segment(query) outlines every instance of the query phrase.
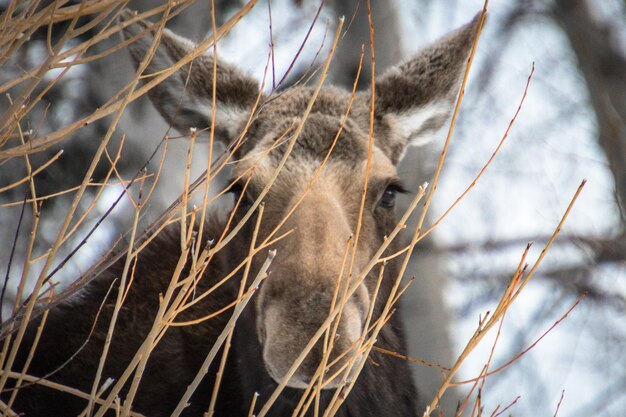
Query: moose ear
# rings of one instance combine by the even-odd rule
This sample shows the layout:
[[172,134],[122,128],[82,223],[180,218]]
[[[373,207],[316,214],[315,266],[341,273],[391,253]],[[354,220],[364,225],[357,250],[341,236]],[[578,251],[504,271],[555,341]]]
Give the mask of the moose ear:
[[441,127],[452,111],[453,106],[480,21],[480,13],[471,22],[448,34],[401,65],[391,68],[376,80],[376,88],[375,109],[379,127],[387,131],[384,136],[388,142],[380,144],[395,163],[399,160],[407,145],[412,144],[418,145],[428,142],[435,131]]
[[[211,127],[213,79],[214,77],[213,54],[205,52],[161,82],[149,91],[150,98],[157,109],[169,124],[185,135],[190,128],[205,129]],[[216,135],[227,143],[239,134],[243,123],[247,118],[257,98],[259,90],[258,83],[242,71],[228,64],[217,61],[215,125]],[[177,35],[168,29],[164,29],[158,46],[150,62],[144,71],[145,75],[156,74],[167,69],[194,51],[196,45],[189,40]],[[133,41],[128,48],[134,64],[137,69],[153,43],[155,28],[143,22],[135,22],[124,29],[125,38]],[[122,16],[122,20],[129,20],[133,13],[126,11]]]

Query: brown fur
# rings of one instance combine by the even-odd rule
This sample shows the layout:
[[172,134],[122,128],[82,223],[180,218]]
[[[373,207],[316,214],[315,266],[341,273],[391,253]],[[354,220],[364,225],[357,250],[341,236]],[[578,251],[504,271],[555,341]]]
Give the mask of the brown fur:
[[[306,197],[278,231],[296,230],[273,246],[278,252],[270,274],[237,325],[217,405],[217,416],[245,416],[254,391],[260,393],[263,404],[328,315],[347,243],[357,227],[362,190],[365,184],[369,141],[369,95],[358,96],[326,166],[313,185],[312,179],[331,146],[347,107],[349,93],[327,86],[321,92],[282,171],[264,199],[265,213],[257,241],[265,239],[306,192]],[[384,200],[395,192],[396,164],[414,135],[422,136],[438,128],[448,114],[477,25],[476,19],[407,62],[383,75],[377,82],[374,144],[360,239],[351,277],[345,269],[341,282],[353,284],[397,222],[392,206]],[[30,369],[36,375],[46,375],[64,362],[84,343],[101,301],[106,301],[94,334],[78,356],[50,378],[89,392],[113,307],[111,298],[103,300],[110,287],[114,294],[122,268],[121,260],[89,285],[78,297],[50,312],[49,322]],[[169,416],[231,314],[227,313],[193,326],[169,328],[150,358],[133,409],[149,416]],[[179,232],[170,229],[139,254],[134,279],[118,321],[103,377],[119,377],[149,331],[158,305],[158,295],[166,289],[180,254]],[[236,222],[269,181],[284,154],[290,136],[280,139],[289,126],[299,123],[313,90],[302,88],[268,99],[264,97],[239,151],[233,170],[233,178],[255,165],[241,210],[234,214]],[[336,415],[358,417],[415,415],[416,393],[405,362],[372,352],[351,393]],[[206,128],[211,122],[210,93],[214,70],[210,55],[204,55],[153,89],[150,96],[164,118],[184,133],[191,127]],[[235,139],[246,123],[257,94],[255,82],[228,63],[218,63],[215,129],[225,142]],[[374,303],[374,319],[379,318],[398,270],[397,260],[389,264],[377,299],[372,299],[377,271],[370,272],[343,308],[331,360],[360,339],[368,309]],[[31,416],[62,416],[80,413],[86,402],[44,388],[32,387],[21,392],[15,407]],[[250,220],[230,243],[216,255],[198,284],[198,294],[212,286],[247,256],[253,226]],[[306,358],[269,414],[273,416],[289,416],[322,358],[322,346],[319,342]],[[146,72],[157,72],[182,59],[195,45],[166,30],[163,40]],[[217,292],[180,315],[179,321],[201,317],[235,300],[241,276],[237,275]],[[404,351],[402,326],[396,313],[380,333],[377,344],[393,351]],[[215,364],[193,397],[185,415],[198,416],[207,410],[215,372]],[[131,55],[138,65],[152,40],[150,34],[130,45]],[[127,37],[138,36],[148,25],[138,23],[127,28]],[[265,257],[254,257],[251,274],[257,273]],[[323,391],[322,406],[327,404],[333,390]],[[221,226],[208,228],[209,237],[217,236]],[[388,251],[400,248],[394,241]],[[337,387],[337,379],[327,387]],[[327,374],[332,374],[343,360]]]

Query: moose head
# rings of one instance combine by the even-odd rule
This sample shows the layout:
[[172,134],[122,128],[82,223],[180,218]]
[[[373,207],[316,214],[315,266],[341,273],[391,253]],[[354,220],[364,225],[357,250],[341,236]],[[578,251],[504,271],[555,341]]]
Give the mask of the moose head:
[[[351,92],[330,86],[321,88],[307,118],[302,117],[315,91],[309,87],[292,88],[276,95],[265,95],[259,92],[259,83],[239,69],[223,61],[214,62],[212,49],[205,52],[154,87],[149,94],[154,105],[169,124],[185,135],[192,127],[203,131],[213,126],[216,139],[235,147],[231,189],[239,201],[238,212],[245,213],[263,192],[264,216],[258,233],[260,239],[289,230],[294,231],[274,244],[278,254],[272,265],[270,277],[264,282],[247,314],[266,371],[273,380],[281,383],[305,347],[327,318],[346,288],[356,286],[341,306],[327,372],[331,376],[359,353],[354,349],[364,332],[369,311],[380,312],[381,301],[389,291],[383,282],[375,300],[377,275],[363,269],[397,223],[394,207],[397,194],[403,190],[396,168],[408,146],[429,139],[450,115],[479,23],[478,18],[444,37],[401,65],[391,68],[376,79],[375,92],[358,92],[348,113]],[[164,29],[159,43],[143,74],[157,74],[173,66],[197,49],[192,42]],[[138,69],[153,44],[156,29],[138,21],[126,27],[125,36],[133,41],[128,48]],[[324,358],[324,344],[320,341],[310,351],[286,384],[294,389],[307,387]],[[246,224],[231,244],[233,257],[245,257],[254,228]],[[326,382],[325,388],[337,387],[340,377]],[[370,149],[370,117],[373,117],[373,145]],[[358,243],[347,244],[358,233]],[[374,100],[374,113],[370,115],[372,96]],[[262,260],[256,260],[253,267],[258,269]]]

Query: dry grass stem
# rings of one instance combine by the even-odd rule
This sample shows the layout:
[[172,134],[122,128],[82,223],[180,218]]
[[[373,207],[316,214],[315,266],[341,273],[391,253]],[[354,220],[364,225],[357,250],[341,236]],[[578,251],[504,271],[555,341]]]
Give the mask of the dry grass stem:
[[[251,241],[247,260],[239,288],[238,296],[238,300],[242,299],[246,296],[245,291],[251,266],[252,258],[254,253],[259,230],[263,216],[264,208],[264,203],[259,206],[257,221],[254,228]],[[207,414],[210,417],[214,414],[217,398],[221,384],[222,376],[223,375],[234,331],[234,327],[229,331],[222,355],[222,358],[217,372],[209,407]],[[253,292],[257,287],[252,286],[248,291],[249,297],[251,297]]]
[[[61,392],[67,393],[86,400],[90,400],[90,394],[81,391],[67,386],[62,384],[57,383],[36,377],[28,375],[23,375],[23,381],[35,383]],[[21,372],[3,371],[1,372],[7,375],[7,378],[17,379],[21,376]],[[130,417],[146,417],[134,412],[130,414]],[[94,401],[98,404],[103,404],[103,401],[98,399],[99,400]],[[108,408],[114,409],[113,404]]]
[[[183,410],[188,406],[188,402],[194,392],[207,372],[209,367],[228,336],[235,325],[237,320],[255,292],[251,292],[249,296],[243,299],[236,307],[231,318],[219,336],[211,349],[197,375],[189,386],[172,414],[172,417],[178,417]],[[276,255],[276,251],[270,251],[258,274],[249,287],[257,289],[262,281],[267,277],[267,271],[272,261]]]
[[424,417],[428,417],[432,411],[437,409],[441,397],[446,390],[451,384],[454,376],[458,371],[463,362],[476,347],[488,332],[499,323],[507,310],[530,280],[534,275],[550,247],[558,235],[561,230],[563,225],[587,181],[583,181],[578,188],[571,200],[557,227],[535,263],[526,276],[521,276],[522,268],[519,267],[493,313],[482,319],[475,333],[470,339],[442,384],[437,394],[431,402],[429,407],[424,413]]

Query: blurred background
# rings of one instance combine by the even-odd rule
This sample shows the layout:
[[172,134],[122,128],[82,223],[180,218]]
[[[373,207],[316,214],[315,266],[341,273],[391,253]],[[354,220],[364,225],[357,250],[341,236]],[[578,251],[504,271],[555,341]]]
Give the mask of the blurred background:
[[[489,377],[481,393],[482,415],[497,415],[507,406],[506,415],[580,417],[626,415],[626,238],[624,231],[626,192],[626,3],[622,0],[514,0],[489,4],[488,20],[481,38],[448,157],[427,223],[431,224],[451,205],[472,181],[498,145],[518,107],[531,69],[535,67],[527,98],[502,150],[475,188],[416,251],[409,273],[417,278],[402,302],[411,356],[450,367],[486,312],[495,307],[529,240],[535,242],[528,258],[532,264],[550,237],[582,179],[589,180],[561,234],[536,275],[507,314],[492,362],[494,370],[534,344],[585,293],[585,298],[533,348],[501,372]],[[345,16],[347,31],[333,60],[329,81],[350,89],[357,71],[362,44],[366,53],[359,83],[362,89],[370,85],[368,5],[364,0],[262,0],[218,45],[218,56],[265,80],[266,91],[271,92],[291,66],[285,86],[325,59],[338,16]],[[483,6],[481,1],[377,0],[373,4],[377,74],[406,58],[440,36],[470,20]],[[44,136],[96,110],[132,79],[133,72],[125,50],[100,59],[42,75],[49,81],[60,78],[28,116],[28,129]],[[3,279],[2,300],[3,321],[10,314],[26,251],[32,214],[23,201],[30,196],[27,184],[3,190],[26,175],[23,160],[6,158],[0,161],[0,275]],[[120,185],[106,186],[82,228],[64,245],[55,266],[72,253],[52,279],[65,284],[87,270],[131,225],[130,204],[124,197],[82,245],[85,237],[123,192]],[[111,120],[106,118],[86,126],[51,150],[33,155],[31,163],[39,167],[63,149],[63,155],[35,178],[40,197],[78,186]],[[126,134],[119,170],[124,179],[140,173],[166,135],[175,136],[145,98],[129,106],[113,138],[111,153]],[[188,146],[184,140],[169,139],[163,178],[142,221],[148,225],[182,192],[182,166]],[[401,176],[412,190],[432,177],[446,133],[444,128],[428,145],[412,148],[401,165]],[[47,55],[46,30],[34,32],[24,46],[1,63],[0,78],[3,85],[42,63]],[[198,42],[211,34],[210,1],[197,1],[167,25],[176,32]],[[44,200],[34,257],[45,253],[54,240],[72,194]],[[437,369],[412,363],[424,408],[433,397],[443,377]],[[490,353],[495,333],[465,362],[457,381],[479,375]],[[224,23],[244,2],[215,0],[217,24]],[[455,405],[467,395],[467,385],[445,393],[443,415],[454,415]],[[196,150],[192,178],[200,174],[206,165],[207,144]],[[156,1],[130,1],[132,9],[148,10]],[[92,55],[120,41],[115,37],[95,46]],[[102,163],[94,173],[93,182],[101,181],[109,167]],[[79,210],[88,210],[96,189],[82,198]],[[6,95],[0,104],[3,118],[10,104]],[[30,275],[36,277],[39,263],[32,263]],[[52,36],[62,36],[63,27],[55,27]],[[14,3],[0,0],[3,12]],[[20,85],[2,93],[19,94]],[[158,157],[147,165],[148,172],[158,163]]]

